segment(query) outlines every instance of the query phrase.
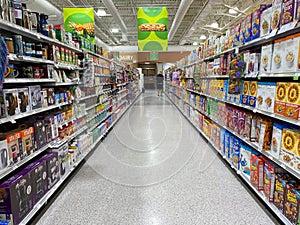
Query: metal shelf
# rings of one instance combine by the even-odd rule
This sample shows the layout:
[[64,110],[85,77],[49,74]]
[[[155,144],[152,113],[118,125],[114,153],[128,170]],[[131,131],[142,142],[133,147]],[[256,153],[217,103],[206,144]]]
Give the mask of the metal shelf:
[[269,209],[273,211],[283,223],[288,225],[292,225],[288,219],[271,203],[269,202],[262,191],[258,191],[250,182],[249,179],[246,178],[245,175],[238,170],[234,167],[231,164],[226,158],[219,150],[206,134],[195,125],[185,114],[173,101],[167,94],[167,96],[173,104],[182,114],[194,127],[210,144],[217,153],[221,155],[225,162],[229,164],[232,169],[235,170],[236,174],[240,176],[247,184],[261,199],[269,208]]
[[40,149],[36,151],[19,162],[9,167],[8,167],[0,172],[0,179],[2,179],[10,174],[14,171],[22,166],[40,154],[48,149],[49,145],[48,143],[47,145],[46,145]]
[[113,75],[101,74],[95,73],[95,75],[94,73],[95,77],[109,77],[109,78]]
[[86,53],[90,54],[97,57],[107,61],[110,62],[110,59],[107,58],[103,56],[98,54],[86,49],[82,49],[83,52]]
[[198,92],[190,89],[185,89],[188,91],[195,93],[199,95],[202,95],[215,100],[219,101],[236,106],[242,108],[252,111],[254,112],[252,113],[259,113],[265,115],[269,117],[275,118],[282,121],[294,124],[295,126],[295,124],[300,126],[300,121],[298,120],[290,119],[286,117],[278,115],[272,112],[273,113],[265,111],[252,107],[248,106],[238,103],[233,102],[226,100],[214,97],[207,94],[201,93]]
[[227,79],[230,77],[227,75],[212,75],[214,76],[209,76],[199,77],[200,80],[215,79]]
[[[90,150],[85,153],[81,155],[80,159],[75,163],[68,174],[66,175],[55,184],[43,197],[33,208],[27,216],[21,221],[20,225],[24,225],[29,224],[30,221],[35,217],[38,212],[48,201],[53,195],[61,186],[70,176],[76,169],[79,164],[92,152],[99,142],[103,139],[110,129],[114,128],[113,127],[124,114],[130,107],[126,107],[128,108],[123,112],[121,116],[116,119],[116,121],[111,124],[107,129],[104,134],[103,134],[90,146]],[[135,100],[136,101],[137,97]]]
[[111,99],[111,97],[108,98],[98,103],[92,105],[86,108],[86,112],[87,111],[93,108],[98,106],[99,105],[103,104]]
[[42,78],[38,79],[30,78],[5,78],[3,83],[6,84],[10,84],[25,83],[23,84],[30,83],[54,83],[57,81],[54,79]]
[[98,67],[106,69],[111,69],[107,66],[105,66],[97,63],[93,63],[93,65]]
[[196,107],[188,102],[184,100],[183,101],[188,104],[193,108],[202,114],[209,118],[217,124],[231,133],[240,139],[247,144],[261,153],[274,162],[278,165],[292,174],[299,179],[300,179],[300,173],[276,158],[275,158],[267,151],[262,151],[260,147],[255,143],[244,139],[244,137],[243,137],[235,131],[229,128],[220,122],[215,118],[211,116],[207,113]]
[[106,111],[110,109],[113,105],[110,105],[109,107],[92,116],[91,118],[87,119],[87,124],[89,122],[96,117]]
[[56,83],[50,85],[52,86],[66,86],[79,85],[83,83],[80,82],[59,82],[61,83]]
[[126,83],[118,84],[117,83],[117,87],[123,86],[128,84],[128,82],[124,82]]
[[85,126],[84,127],[77,131],[73,134],[72,135],[67,137],[62,140],[58,141],[55,142],[50,144],[49,147],[49,148],[53,148],[52,149],[61,147],[62,145],[68,142],[86,130],[87,130],[87,128],[89,127]]
[[73,102],[65,102],[67,103],[62,103],[57,105],[53,105],[46,108],[35,109],[35,110],[12,116],[0,119],[0,124],[2,124],[8,122],[14,123],[16,122],[15,120],[23,118],[36,114],[46,111],[48,111],[52,109],[59,108],[63,106],[71,104]]
[[75,70],[83,70],[83,68],[78,67],[78,66],[66,64],[59,63],[55,63],[54,66],[55,68],[60,69]]
[[8,58],[10,61],[21,62],[28,62],[42,64],[40,63],[45,64],[52,64],[53,66],[54,62],[54,61],[42,59],[43,58],[39,58],[27,56],[23,55],[25,56],[20,56],[15,54],[11,54],[11,52],[8,56]]

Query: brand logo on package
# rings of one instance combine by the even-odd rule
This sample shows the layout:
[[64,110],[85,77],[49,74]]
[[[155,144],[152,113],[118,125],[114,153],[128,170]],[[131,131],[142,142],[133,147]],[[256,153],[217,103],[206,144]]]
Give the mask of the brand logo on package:
[[138,23],[138,47],[139,51],[166,51],[168,48],[168,11],[166,7],[139,7],[137,15]]

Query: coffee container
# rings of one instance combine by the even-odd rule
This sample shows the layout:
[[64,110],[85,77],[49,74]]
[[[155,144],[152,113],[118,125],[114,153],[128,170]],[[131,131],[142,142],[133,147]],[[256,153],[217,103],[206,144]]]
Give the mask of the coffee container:
[[31,12],[30,20],[32,28],[32,31],[35,32],[40,32],[40,26],[39,22],[40,14],[37,12]]
[[23,18],[22,9],[22,5],[21,3],[17,1],[13,1],[14,11],[15,19],[15,23],[20,26],[23,26]]
[[36,44],[35,45],[35,54],[37,58],[42,58],[43,57],[42,44],[40,43]]
[[16,24],[15,13],[14,5],[12,0],[7,0],[8,4],[8,9],[6,17],[8,21],[9,21]]
[[14,47],[12,38],[5,38],[6,46],[7,46],[8,52],[13,54],[14,52]]
[[23,49],[23,45],[22,36],[20,35],[13,35],[12,37],[14,46],[14,50],[15,54],[19,55],[23,55],[24,53]]

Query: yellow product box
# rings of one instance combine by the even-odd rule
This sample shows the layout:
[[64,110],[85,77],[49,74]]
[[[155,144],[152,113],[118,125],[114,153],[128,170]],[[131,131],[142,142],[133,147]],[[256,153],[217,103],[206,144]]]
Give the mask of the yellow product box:
[[286,102],[292,104],[300,105],[300,83],[290,82],[291,83],[287,83],[287,87]]
[[298,144],[300,136],[300,135],[299,131],[290,129],[288,128],[284,128],[282,132],[281,146],[281,150],[282,149],[288,152],[296,155],[296,152],[298,148]]
[[276,85],[275,101],[274,110],[275,113],[280,115],[284,115],[286,106],[287,99],[287,95],[288,83],[286,82],[277,82]]

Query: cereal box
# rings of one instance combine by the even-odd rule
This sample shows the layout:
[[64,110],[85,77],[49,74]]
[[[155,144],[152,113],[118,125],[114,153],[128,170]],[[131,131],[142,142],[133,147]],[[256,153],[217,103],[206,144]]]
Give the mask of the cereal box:
[[225,129],[221,128],[220,129],[220,149],[219,149],[222,154],[224,154],[225,148],[224,150],[225,144]]
[[295,2],[295,0],[282,0],[282,5],[281,22],[281,26],[282,26],[289,23],[294,21]]
[[246,114],[243,110],[239,110],[238,119],[238,134],[243,135],[245,132],[245,114]]
[[298,184],[295,182],[288,182],[286,183],[285,200],[286,200],[283,209],[284,207],[284,211],[283,213],[293,225],[298,225],[300,222],[299,212],[300,208],[299,209],[300,203],[300,193],[299,184]]
[[251,162],[250,177],[250,181],[253,186],[257,189],[259,190],[263,190],[264,188],[263,182],[264,174],[264,161],[263,157],[257,155],[253,153],[251,155]]
[[300,17],[300,1],[299,0],[295,0],[295,20],[298,21],[299,21]]
[[266,7],[265,3],[260,5],[254,8],[253,12],[252,13],[252,40],[253,40],[260,37],[260,28],[261,30],[260,25],[261,13]]
[[257,91],[258,87],[258,82],[256,81],[252,81],[250,82],[249,91],[249,106],[254,107],[256,106]]
[[285,45],[284,52],[282,60],[282,68],[283,72],[297,72],[298,70],[297,60],[299,48],[299,37],[296,35],[292,35],[294,36],[290,36],[286,37],[284,44]]
[[272,0],[272,7],[271,24],[271,31],[278,29],[280,24],[281,19],[282,7],[282,0]]
[[299,113],[300,107],[300,84],[298,83],[287,83],[288,88],[287,91],[287,98],[284,115],[285,116],[292,119],[298,120],[300,115]]
[[274,41],[274,47],[273,51],[272,58],[271,72],[274,73],[278,73],[285,72],[283,66],[283,59],[285,56],[285,49],[286,45],[285,40],[286,40],[284,37],[283,39],[279,39]]
[[276,90],[276,83],[274,82],[259,82],[258,85],[257,97],[256,104],[256,108],[257,108],[261,110],[269,112],[273,112],[274,108],[274,104],[275,100],[274,98]]
[[275,184],[275,175],[280,172],[283,172],[283,169],[279,168],[277,165],[272,162],[268,160],[266,160],[264,164],[264,193],[267,198],[270,202],[273,202],[274,198]]
[[249,95],[250,81],[245,81],[247,80],[243,81],[243,89],[241,99],[242,97],[242,104],[247,105],[249,104]]
[[286,108],[287,96],[287,92],[288,86],[286,82],[277,82],[276,85],[275,103],[274,107],[274,111],[275,113],[280,115],[284,115],[285,110]]
[[285,174],[281,174],[279,173],[275,175],[275,184],[274,197],[274,201],[273,199],[274,204],[282,214],[284,210],[284,206],[286,199],[285,201],[286,196],[285,195],[286,185],[288,181],[289,177]]
[[271,144],[271,149],[269,153],[275,158],[278,160],[281,147],[282,133],[284,127],[285,129],[285,125],[280,123],[273,123],[272,139]]
[[245,19],[246,23],[246,29],[244,37],[245,38],[245,42],[248,42],[252,40],[252,13],[248,14],[247,14]]
[[240,150],[240,154],[239,169],[245,176],[247,178],[250,180],[250,174],[251,160],[251,156],[253,149],[247,145],[245,144],[241,144]]
[[271,148],[272,130],[273,128],[272,126],[272,122],[270,121],[265,121],[265,120],[261,122],[260,126],[260,130],[258,144],[259,148],[263,151],[269,151]]
[[240,34],[239,39],[241,43],[245,43],[245,39],[246,25],[247,27],[246,21],[244,18],[241,22],[240,29]]
[[261,15],[260,26],[260,37],[262,37],[268,35],[270,32],[271,26],[271,22],[272,8],[268,8],[264,10]]
[[245,140],[250,140],[251,131],[252,123],[252,114],[248,112],[245,112],[245,116],[244,114],[245,120],[245,129],[243,134],[242,135],[244,139],[245,137]]
[[231,134],[227,131],[225,131],[224,142],[224,154],[228,160],[230,157],[230,138]]
[[233,138],[233,146],[230,148],[232,149],[231,152],[231,163],[238,171],[239,169],[240,153],[241,142],[238,138],[234,137]]
[[279,155],[279,160],[288,166],[291,167],[291,163],[293,162],[294,154],[290,152],[283,149],[281,149]]
[[271,71],[272,60],[273,46],[272,44],[270,44],[262,46],[261,59],[260,64],[260,68],[259,70],[261,74],[268,73],[272,72]]
[[282,132],[281,149],[282,149],[289,152],[293,154],[296,154],[297,147],[299,138],[300,138],[300,134],[299,131],[293,130],[294,129],[284,128]]
[[248,70],[248,75],[252,77],[256,77],[258,75],[260,66],[260,59],[261,61],[260,57],[261,57],[260,53],[251,53],[250,56],[250,60]]

